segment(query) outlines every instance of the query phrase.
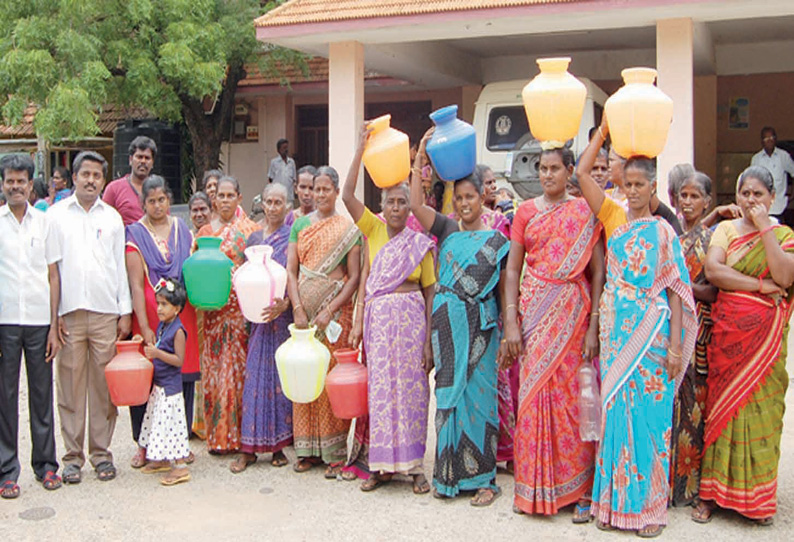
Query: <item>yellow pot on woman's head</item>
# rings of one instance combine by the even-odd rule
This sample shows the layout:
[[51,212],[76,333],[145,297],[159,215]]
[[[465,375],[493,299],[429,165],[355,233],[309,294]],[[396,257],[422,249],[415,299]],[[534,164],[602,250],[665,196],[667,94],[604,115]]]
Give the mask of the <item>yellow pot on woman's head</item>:
[[584,84],[567,71],[571,59],[568,57],[537,59],[540,73],[523,88],[522,97],[531,133],[536,140],[543,141],[557,142],[560,146],[577,135],[586,102],[587,90]]

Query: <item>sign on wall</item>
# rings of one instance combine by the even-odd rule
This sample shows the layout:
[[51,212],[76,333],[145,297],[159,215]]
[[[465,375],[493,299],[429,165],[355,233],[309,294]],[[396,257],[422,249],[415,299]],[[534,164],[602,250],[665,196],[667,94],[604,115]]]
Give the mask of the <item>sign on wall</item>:
[[749,98],[740,97],[738,98],[731,98],[729,106],[729,129],[738,130],[746,130],[749,126]]

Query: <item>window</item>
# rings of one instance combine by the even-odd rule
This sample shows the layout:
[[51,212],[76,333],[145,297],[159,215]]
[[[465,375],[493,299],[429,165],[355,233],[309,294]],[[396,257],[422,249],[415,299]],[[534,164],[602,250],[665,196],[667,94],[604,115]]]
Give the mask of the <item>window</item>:
[[529,132],[529,127],[525,111],[523,106],[505,106],[501,107],[494,107],[489,114],[486,144],[489,151],[502,151],[513,150],[519,139]]

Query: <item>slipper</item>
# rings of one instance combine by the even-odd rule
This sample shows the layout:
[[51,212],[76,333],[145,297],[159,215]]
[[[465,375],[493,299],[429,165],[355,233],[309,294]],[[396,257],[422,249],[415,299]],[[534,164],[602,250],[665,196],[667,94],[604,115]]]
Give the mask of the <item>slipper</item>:
[[596,524],[597,529],[603,531],[607,532],[616,530],[616,528],[609,524],[605,523],[604,523],[599,520]]
[[308,458],[300,458],[294,463],[293,468],[294,472],[301,473],[307,472],[313,468],[313,467],[321,465],[322,463],[321,459],[317,458],[310,457]]
[[443,494],[439,492],[437,488],[433,488],[433,497],[440,500],[450,500],[453,498],[451,497]]
[[767,518],[760,519],[758,520],[754,520],[757,525],[765,527],[774,525],[774,517],[769,517]]
[[[713,518],[714,508],[707,505],[701,500],[693,510],[691,514],[691,518],[694,522],[702,524],[706,524],[710,522]],[[704,515],[705,512],[708,515]]]
[[373,474],[370,478],[361,483],[360,490],[363,492],[369,492],[373,491],[386,484],[390,482],[392,477],[387,475],[389,477],[384,477],[378,474]]
[[20,486],[16,482],[11,480],[6,480],[3,484],[0,490],[0,496],[4,499],[15,499],[19,497],[20,493]]
[[590,523],[594,518],[590,513],[591,508],[591,504],[589,502],[585,505],[583,505],[578,501],[575,506],[574,513],[572,519],[572,523],[577,524],[583,524]]
[[105,482],[115,479],[117,472],[115,467],[111,461],[104,461],[95,466],[95,470],[98,480]]
[[79,466],[72,464],[68,464],[62,472],[63,478],[63,482],[66,484],[80,484],[82,477],[81,470]]
[[140,472],[147,474],[153,474],[158,473],[171,471],[173,466],[169,463],[149,462],[142,468]]
[[191,480],[191,476],[189,472],[185,472],[185,473],[171,477],[167,475],[162,478],[160,482],[162,486],[173,486],[182,483],[187,482]]
[[418,475],[414,476],[413,483],[413,493],[417,495],[421,495],[426,494],[431,490],[430,485],[423,473]]
[[195,462],[195,456],[193,452],[191,450],[188,455],[185,459],[185,463],[187,464],[191,464]]
[[44,477],[40,477],[36,476],[36,480],[41,483],[44,488],[51,491],[58,489],[62,486],[62,481],[61,477],[57,475],[54,471],[47,471]]
[[252,454],[253,458],[249,460],[246,456],[249,454],[240,454],[230,465],[230,471],[235,474],[241,473],[247,469],[247,467],[257,462],[257,456]]
[[663,525],[656,525],[654,530],[647,531],[643,532],[642,530],[637,530],[636,535],[641,538],[655,538],[661,535],[664,530],[665,526]]
[[[470,500],[470,504],[475,507],[486,507],[491,505],[501,494],[501,489],[497,487],[498,488],[482,488],[478,489],[474,497]],[[490,498],[484,501],[478,498],[487,491],[489,491],[493,494]]]
[[329,464],[326,468],[324,475],[325,479],[331,479],[335,480],[342,471],[343,466],[341,462],[337,463]]
[[271,460],[271,465],[275,467],[282,467],[288,465],[288,460],[283,453],[275,452]]
[[139,447],[132,458],[130,462],[130,466],[134,469],[139,469],[145,466],[147,462],[146,459],[146,449]]
[[519,507],[514,504],[512,508],[513,513],[517,515],[525,515],[525,512],[519,508]]

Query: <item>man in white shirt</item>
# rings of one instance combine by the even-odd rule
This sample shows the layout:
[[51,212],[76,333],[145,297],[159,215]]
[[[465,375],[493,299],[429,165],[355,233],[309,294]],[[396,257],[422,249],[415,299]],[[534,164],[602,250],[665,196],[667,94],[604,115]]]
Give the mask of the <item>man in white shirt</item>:
[[128,337],[131,327],[131,299],[125,263],[125,230],[119,213],[99,197],[107,174],[107,161],[98,153],[87,151],[78,154],[73,163],[74,194],[55,205],[47,212],[52,224],[51,245],[52,261],[58,265],[61,280],[59,314],[59,335],[63,345],[58,360],[56,379],[61,430],[65,448],[63,478],[64,483],[79,483],[85,459],[83,448],[85,432],[86,403],[88,403],[90,461],[101,481],[113,480],[116,471],[109,448],[115,426],[117,411],[110,398],[103,370],[115,354],[115,340]]
[[288,140],[283,138],[278,140],[277,147],[278,156],[271,160],[268,172],[268,180],[270,183],[275,182],[281,184],[286,188],[290,205],[292,204],[294,196],[294,184],[297,179],[295,160],[288,156],[289,146]]
[[28,386],[30,431],[32,444],[31,463],[37,480],[49,491],[61,487],[55,448],[52,373],[52,360],[60,348],[57,333],[57,301],[51,304],[51,292],[58,289],[58,271],[55,265],[49,265],[46,241],[50,231],[45,214],[28,203],[33,184],[34,163],[27,155],[8,155],[0,159],[3,192],[8,203],[0,209],[0,331],[0,457],[0,496],[7,499],[19,497],[20,490],[17,483],[21,468],[18,458],[18,411],[21,358],[24,350]]
[[769,215],[774,216],[782,223],[781,218],[788,204],[787,189],[787,174],[794,177],[794,161],[788,152],[776,147],[777,137],[775,129],[767,126],[762,129],[761,136],[763,149],[752,157],[751,166],[763,166],[771,172],[774,180],[775,195],[774,200],[769,210]]

